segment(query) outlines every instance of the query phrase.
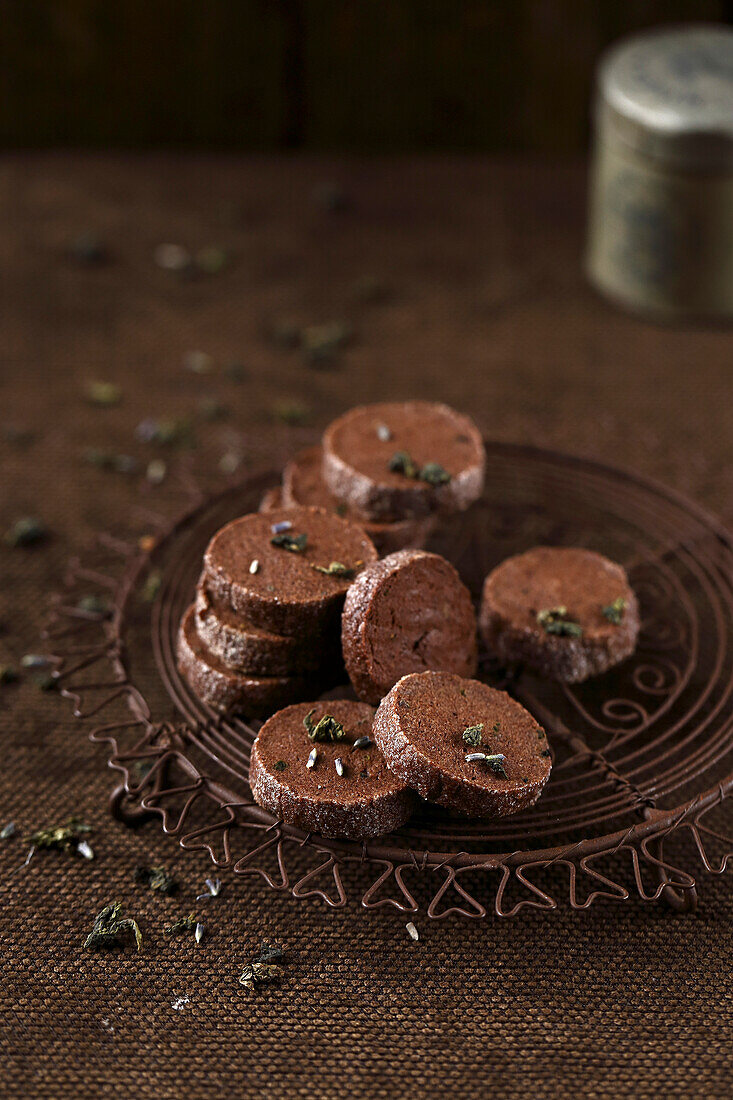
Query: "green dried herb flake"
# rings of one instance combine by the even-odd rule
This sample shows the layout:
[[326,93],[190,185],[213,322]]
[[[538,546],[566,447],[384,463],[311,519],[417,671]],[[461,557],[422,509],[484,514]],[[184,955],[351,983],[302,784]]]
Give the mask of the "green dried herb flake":
[[396,451],[388,461],[387,465],[390,472],[401,474],[411,479],[417,479],[419,473],[419,469],[412,459],[408,452],[402,451]]
[[625,597],[619,596],[609,605],[602,607],[602,614],[608,621],[614,625],[620,625],[623,620],[627,604]]
[[313,708],[304,718],[303,723],[311,740],[317,742],[338,742],[346,739],[346,733],[342,724],[329,714],[324,714],[317,723],[313,723],[312,716],[317,708]]
[[256,985],[277,981],[282,977],[283,969],[273,960],[281,960],[284,955],[284,949],[282,945],[265,941],[260,948],[259,956],[245,966],[239,979],[240,984],[244,985],[248,990],[252,990]]
[[549,634],[561,636],[580,638],[583,633],[582,627],[569,616],[567,607],[563,606],[540,610],[537,614],[537,623]]
[[286,400],[274,404],[271,408],[271,415],[274,420],[279,421],[290,426],[301,426],[307,423],[311,416],[311,408],[303,402],[295,400]]
[[273,765],[274,771],[281,772],[287,769],[288,765],[286,761],[282,760],[277,760]]
[[294,553],[302,553],[305,549],[307,545],[307,534],[292,535],[286,532],[273,534],[270,540],[272,545]]
[[195,931],[198,921],[194,914],[190,914],[179,918],[170,924],[164,927],[164,933],[170,935],[176,935]]
[[355,569],[337,561],[332,561],[327,567],[316,565],[312,565],[313,569],[325,575],[347,578],[353,577],[355,573]]
[[452,477],[442,466],[435,462],[429,462],[422,467],[418,475],[419,479],[435,487],[449,483]]
[[148,886],[152,890],[167,896],[173,895],[178,890],[178,885],[173,876],[168,873],[164,867],[158,866],[149,868],[140,864],[135,870],[135,881],[139,884]]
[[49,535],[48,529],[42,521],[35,517],[22,517],[16,521],[4,535],[4,542],[13,547],[24,547],[34,545],[44,541]]
[[427,462],[421,468],[416,464],[408,452],[404,451],[396,451],[388,461],[388,469],[394,473],[399,473],[413,480],[420,480],[434,487],[438,487],[451,481],[451,476],[441,465],[433,461]]
[[141,594],[143,600],[148,603],[154,602],[160,590],[162,582],[162,576],[159,570],[152,570],[148,575],[142,589]]
[[484,728],[484,723],[475,725],[465,728],[462,734],[462,738],[465,743],[472,746],[476,746],[480,745]]
[[93,831],[93,827],[89,825],[72,818],[65,824],[38,829],[27,838],[27,842],[34,848],[43,849],[54,849],[72,853],[78,852],[85,836]]
[[94,406],[103,407],[111,407],[119,404],[122,398],[122,390],[117,384],[107,381],[93,380],[86,384],[85,395],[88,402]]
[[16,669],[10,665],[0,665],[0,684],[8,684],[15,683],[19,680],[19,675]]
[[143,937],[137,922],[131,918],[121,918],[121,903],[117,901],[104,907],[94,920],[92,930],[86,939],[84,946],[90,949],[108,948],[114,946],[119,946],[124,934],[129,931],[133,933],[138,953],[142,949]]
[[486,765],[493,772],[506,780],[508,777],[504,765],[505,759],[505,754],[496,754],[481,752],[473,752],[466,755],[465,759],[467,763],[478,763]]

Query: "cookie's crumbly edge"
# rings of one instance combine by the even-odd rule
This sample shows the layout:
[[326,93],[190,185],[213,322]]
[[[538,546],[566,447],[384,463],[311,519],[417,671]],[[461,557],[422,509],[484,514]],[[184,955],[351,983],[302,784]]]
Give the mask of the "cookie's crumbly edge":
[[601,675],[633,654],[636,648],[640,626],[640,616],[637,598],[630,588],[624,615],[620,624],[601,638],[569,637],[548,634],[539,626],[518,627],[505,619],[488,602],[485,583],[479,616],[479,631],[488,650],[504,663],[523,662],[545,678],[567,683],[580,683],[594,676]]

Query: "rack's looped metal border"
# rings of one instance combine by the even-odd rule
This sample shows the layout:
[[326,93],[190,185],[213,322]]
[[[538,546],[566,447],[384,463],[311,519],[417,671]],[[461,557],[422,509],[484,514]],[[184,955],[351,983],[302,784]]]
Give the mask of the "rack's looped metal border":
[[[56,599],[45,636],[58,648],[56,675],[62,695],[72,701],[75,717],[94,721],[91,740],[109,745],[109,765],[123,774],[110,803],[114,815],[131,826],[155,816],[185,850],[207,850],[215,865],[241,876],[254,874],[296,898],[317,897],[333,908],[347,904],[346,870],[357,865],[370,881],[360,894],[364,908],[393,907],[403,914],[423,911],[433,919],[457,914],[478,920],[490,912],[505,918],[526,909],[554,910],[560,899],[536,881],[544,870],[562,867],[567,873],[567,896],[572,909],[585,909],[600,898],[622,902],[635,893],[646,902],[662,898],[679,912],[696,907],[696,878],[663,853],[666,839],[686,834],[706,871],[723,874],[733,851],[733,838],[710,823],[709,817],[733,788],[733,771],[672,808],[659,808],[657,793],[623,769],[639,754],[638,737],[662,712],[671,712],[689,678],[698,647],[696,614],[684,589],[676,594],[688,624],[654,624],[656,646],[684,654],[680,667],[666,657],[657,665],[640,663],[633,671],[634,689],[659,701],[654,716],[640,703],[624,698],[608,699],[595,715],[565,688],[564,705],[607,738],[602,748],[595,746],[525,690],[523,696],[566,754],[555,768],[567,776],[570,825],[560,824],[559,833],[584,820],[572,776],[579,763],[599,780],[598,806],[606,816],[632,812],[638,819],[629,826],[546,847],[517,847],[517,824],[487,834],[474,826],[456,827],[419,823],[396,836],[362,844],[325,840],[275,821],[249,798],[246,783],[249,749],[255,731],[234,716],[216,715],[193,698],[176,678],[170,640],[180,612],[181,573],[174,570],[151,613],[152,639],[161,678],[183,718],[157,719],[129,667],[126,651],[129,609],[151,568],[151,549],[141,550],[138,541],[101,536],[98,548],[103,561],[92,569],[73,559],[65,579],[66,593]],[[594,464],[530,448],[492,445],[510,461],[532,460],[571,464],[574,478],[589,470],[613,476],[690,512],[724,551],[723,581],[733,559],[729,536],[710,516],[658,485]],[[158,526],[157,545],[189,535],[208,502],[226,502],[245,487],[230,489],[208,501],[188,482],[189,505],[173,525],[148,512],[145,526]],[[733,732],[727,725],[707,755],[683,776],[668,746],[663,748],[671,790],[733,754]],[[74,595],[89,587],[110,597],[110,611],[83,610]],[[728,638],[733,640],[733,595],[727,605],[712,588]],[[264,476],[245,483],[255,500],[274,479]],[[680,587],[672,572],[660,568],[663,555],[656,560],[657,582]],[[694,532],[678,549],[696,563],[695,540],[705,536]],[[415,897],[429,879],[426,902]]]

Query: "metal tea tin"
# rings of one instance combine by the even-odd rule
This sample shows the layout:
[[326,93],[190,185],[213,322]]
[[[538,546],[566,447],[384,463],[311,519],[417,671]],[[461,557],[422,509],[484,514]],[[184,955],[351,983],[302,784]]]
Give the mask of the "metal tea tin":
[[591,177],[587,266],[590,279],[600,289],[627,306],[658,316],[690,315],[733,318],[733,30],[716,24],[656,30],[623,41],[606,54],[599,65],[595,111],[595,147]]

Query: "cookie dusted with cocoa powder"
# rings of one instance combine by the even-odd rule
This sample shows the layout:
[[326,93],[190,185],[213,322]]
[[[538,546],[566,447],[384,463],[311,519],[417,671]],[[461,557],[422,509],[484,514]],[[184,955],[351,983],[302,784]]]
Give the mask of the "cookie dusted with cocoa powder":
[[485,454],[482,438],[472,420],[442,404],[414,401],[401,403],[386,403],[356,407],[332,423],[323,435],[323,480],[336,498],[376,522],[425,516],[437,511],[463,510],[481,495],[484,480]]
[[638,602],[622,567],[598,553],[576,548],[537,547],[504,561],[489,574],[484,584],[479,620],[480,631],[487,647],[503,662],[524,662],[545,677],[566,682],[579,682],[606,671],[632,654],[636,646],[640,625]]
[[199,636],[212,655],[233,670],[242,670],[256,675],[273,676],[293,676],[319,668],[332,670],[334,681],[343,670],[340,645],[337,636],[299,638],[274,633],[258,628],[226,604],[215,604],[204,586],[198,586],[196,597],[196,628]]
[[409,673],[430,670],[446,670],[464,676],[474,676],[477,665],[477,632],[476,619],[470,595],[453,566],[440,556],[420,550],[402,550],[365,569],[349,589],[342,614],[342,647],[346,668],[357,695],[368,702],[378,703],[401,677]]
[[249,780],[254,800],[276,817],[303,830],[316,832],[325,837],[361,839],[386,834],[406,823],[417,801],[412,791],[390,771],[372,738],[373,709],[365,704],[346,700],[331,701],[290,706],[274,715],[263,725],[252,747]]
[[477,681],[442,672],[426,672],[403,677],[382,701],[374,718],[374,737],[390,769],[423,798],[472,817],[487,818],[508,816],[534,804],[550,776],[551,756],[544,731],[528,711],[508,695]]
[[283,472],[282,501],[285,506],[302,505],[319,506],[361,525],[382,555],[391,553],[403,548],[423,546],[435,528],[435,517],[411,518],[382,523],[374,522],[336,498],[323,481],[323,447],[315,446],[301,451],[286,466]]
[[288,703],[312,694],[321,688],[314,677],[259,676],[233,671],[210,652],[197,633],[195,608],[191,606],[184,616],[180,626],[177,642],[177,663],[180,671],[196,695],[213,708],[221,710],[236,709],[251,717],[263,716]]
[[330,629],[338,619],[347,587],[364,566],[376,560],[378,555],[372,542],[360,527],[318,508],[285,508],[266,513],[254,513],[230,522],[213,537],[204,555],[202,582],[217,603],[228,604],[256,627],[276,633],[301,637]]

